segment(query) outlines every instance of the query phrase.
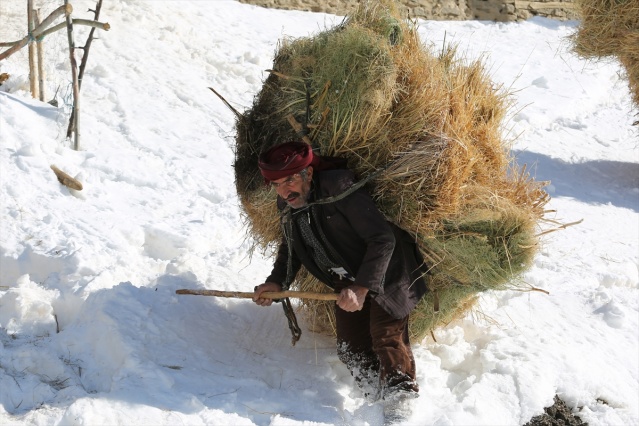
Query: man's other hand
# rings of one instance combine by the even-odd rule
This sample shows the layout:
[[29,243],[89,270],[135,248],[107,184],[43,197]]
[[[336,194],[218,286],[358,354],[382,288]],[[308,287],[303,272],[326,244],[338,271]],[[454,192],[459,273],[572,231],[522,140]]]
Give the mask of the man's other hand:
[[340,291],[336,304],[342,309],[348,312],[353,312],[361,310],[363,307],[366,296],[368,292],[368,288],[356,285],[351,285]]

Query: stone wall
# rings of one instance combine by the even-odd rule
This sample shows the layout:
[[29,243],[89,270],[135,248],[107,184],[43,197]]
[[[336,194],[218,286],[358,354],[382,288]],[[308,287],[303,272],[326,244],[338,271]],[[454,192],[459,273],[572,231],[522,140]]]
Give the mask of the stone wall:
[[[403,5],[409,17],[433,20],[486,20],[503,22],[525,20],[533,16],[540,16],[563,20],[570,19],[577,19],[574,8],[574,0],[537,0],[533,1],[523,0],[397,0],[399,4]],[[238,0],[241,2],[271,8],[300,10],[345,15],[355,9],[361,0]]]

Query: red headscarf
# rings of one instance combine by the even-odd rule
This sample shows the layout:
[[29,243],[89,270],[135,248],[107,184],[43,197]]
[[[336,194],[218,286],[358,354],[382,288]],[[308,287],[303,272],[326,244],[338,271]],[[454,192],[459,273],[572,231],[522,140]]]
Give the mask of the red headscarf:
[[319,156],[314,155],[311,146],[303,142],[297,142],[287,142],[273,147],[261,154],[258,161],[258,165],[261,173],[267,183],[271,181],[280,179],[297,173],[309,166],[317,166],[320,160]]

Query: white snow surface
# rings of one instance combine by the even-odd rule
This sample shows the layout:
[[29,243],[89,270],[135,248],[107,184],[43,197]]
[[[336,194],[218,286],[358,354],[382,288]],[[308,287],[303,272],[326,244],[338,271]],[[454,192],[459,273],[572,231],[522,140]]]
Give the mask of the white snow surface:
[[[65,138],[69,108],[68,95],[58,108],[30,98],[25,56],[15,55],[0,62],[0,71],[11,74],[0,93],[0,425],[381,425],[382,409],[366,401],[335,354],[334,339],[307,330],[294,348],[281,307],[260,308],[248,300],[175,295],[176,288],[250,291],[270,273],[272,258],[267,254],[248,255],[249,246],[233,181],[234,115],[207,87],[216,88],[238,111],[248,109],[266,77],[280,38],[308,36],[341,21],[342,17],[309,12],[270,10],[230,1],[105,0],[100,19],[112,25],[92,45],[81,91],[81,149],[76,152]],[[418,21],[422,40],[436,51],[446,42],[459,43],[459,51],[470,59],[483,57],[495,82],[511,89],[515,102],[504,131],[520,163],[529,165],[538,180],[550,180],[550,215],[560,223],[584,222],[547,235],[532,268],[523,276],[528,283],[547,292],[492,292],[481,295],[481,315],[471,314],[413,345],[421,391],[407,425],[520,425],[541,414],[557,394],[589,425],[639,425],[639,139],[627,84],[617,63],[584,61],[571,53],[568,39],[579,23],[534,19],[518,23]],[[4,0],[0,3],[0,42],[21,38],[24,2]],[[49,166],[53,164],[81,181],[85,189],[76,192],[60,185]],[[47,61],[54,70],[68,69],[68,52],[48,50]],[[77,17],[90,18],[95,2],[73,1]],[[81,45],[88,31],[81,27],[74,38]]]

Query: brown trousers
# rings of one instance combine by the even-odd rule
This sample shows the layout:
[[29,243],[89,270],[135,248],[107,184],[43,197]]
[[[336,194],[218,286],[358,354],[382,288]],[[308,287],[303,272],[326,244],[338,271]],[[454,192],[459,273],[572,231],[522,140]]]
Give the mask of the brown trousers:
[[383,398],[395,392],[418,392],[418,386],[416,380],[415,360],[410,346],[408,328],[408,316],[399,320],[392,317],[371,298],[367,297],[362,310],[355,312],[347,312],[335,305],[337,344],[338,357],[347,366],[358,383],[367,382],[375,387],[380,386]]

